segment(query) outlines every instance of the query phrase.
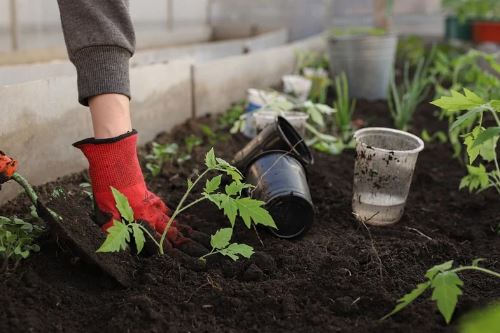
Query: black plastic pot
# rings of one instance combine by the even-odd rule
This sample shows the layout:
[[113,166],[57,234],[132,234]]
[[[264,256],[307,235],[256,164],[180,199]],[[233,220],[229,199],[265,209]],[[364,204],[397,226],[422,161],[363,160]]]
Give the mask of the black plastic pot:
[[265,206],[273,218],[278,228],[274,229],[270,228],[272,233],[281,238],[291,238],[299,236],[309,229],[314,219],[314,208],[311,197],[305,170],[303,164],[293,155],[285,151],[268,151],[257,156],[249,165],[246,175],[246,182],[255,186],[250,193],[250,197],[266,202]]
[[255,160],[255,157],[264,152],[274,150],[280,150],[292,153],[306,166],[313,163],[313,157],[303,138],[301,136],[291,124],[284,118],[279,116],[275,123],[265,128],[241,150],[235,155],[232,164],[244,173],[245,173],[251,161]]

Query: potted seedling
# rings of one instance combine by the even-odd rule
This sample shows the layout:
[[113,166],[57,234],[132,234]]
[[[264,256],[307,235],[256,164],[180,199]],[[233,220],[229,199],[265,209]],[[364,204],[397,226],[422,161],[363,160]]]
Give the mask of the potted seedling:
[[329,34],[328,48],[330,57],[330,73],[333,78],[343,72],[346,73],[349,83],[349,88],[354,98],[363,98],[372,100],[377,99],[385,99],[387,95],[387,88],[389,84],[390,76],[395,60],[396,49],[397,45],[397,36],[390,33],[383,29],[359,28],[351,28],[349,29],[332,29]]
[[349,88],[354,98],[363,98],[373,100],[386,98],[391,72],[394,64],[397,45],[397,36],[391,33],[387,19],[381,20],[380,26],[375,28],[350,27],[348,28],[334,28],[329,31],[328,36],[328,48],[330,60],[330,71],[332,78],[344,72],[347,76],[349,83]]

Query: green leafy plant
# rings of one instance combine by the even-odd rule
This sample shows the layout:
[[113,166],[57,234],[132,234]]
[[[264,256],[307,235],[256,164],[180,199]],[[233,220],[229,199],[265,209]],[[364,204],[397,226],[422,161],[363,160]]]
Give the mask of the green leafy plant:
[[[173,213],[159,241],[148,233],[150,237],[158,247],[160,254],[164,254],[164,241],[171,224],[181,213],[201,202],[207,200],[215,204],[229,220],[231,227],[235,225],[237,216],[241,218],[246,227],[250,228],[254,224],[277,228],[271,216],[263,206],[264,202],[243,196],[243,190],[251,188],[251,186],[242,182],[242,176],[239,171],[221,158],[216,157],[213,148],[206,154],[205,161],[206,169],[193,180],[187,179],[187,189]],[[122,221],[115,221],[112,227],[108,231],[108,236],[98,252],[117,252],[125,249],[131,240],[131,235],[135,240],[138,254],[143,247],[145,238],[143,234],[147,229],[134,222],[133,212],[126,198],[115,190],[113,190],[117,207],[122,217]],[[233,245],[228,249],[222,247],[217,241],[218,235],[214,244],[218,246],[212,253],[216,252],[227,255],[233,251],[233,255],[244,255],[250,252],[245,247]],[[186,201],[199,182],[212,172],[220,173],[216,176],[207,180],[199,197],[186,205]],[[221,189],[222,173],[231,178],[232,182]],[[243,249],[241,253],[236,253],[237,249]]]
[[111,189],[115,202],[116,207],[120,214],[121,220],[113,220],[113,225],[108,230],[108,234],[104,242],[96,252],[118,252],[127,249],[132,239],[135,243],[135,247],[138,253],[140,253],[144,247],[145,241],[144,232],[159,246],[158,242],[156,240],[142,224],[136,223],[133,210],[130,205],[128,200],[125,195],[124,195],[112,186]]
[[38,252],[40,248],[35,242],[36,238],[40,235],[43,230],[43,228],[24,221],[24,220],[14,217],[11,218],[0,216],[0,258],[2,259],[2,263],[0,267],[0,272],[4,272],[11,269],[15,269],[21,260],[29,257],[31,253]]
[[329,67],[329,61],[327,55],[324,53],[314,51],[306,50],[298,50],[296,53],[296,66],[295,71],[297,74],[304,75],[304,70],[308,68],[317,69],[322,69],[327,70]]
[[219,118],[218,123],[219,121],[219,126],[223,129],[227,129],[233,127],[234,124],[239,121],[241,116],[245,113],[245,107],[246,101],[241,101],[239,102],[234,104]]
[[484,309],[478,310],[468,314],[463,317],[460,322],[459,329],[459,333],[497,333],[499,329],[500,325],[500,303],[496,303],[489,306]]
[[398,303],[393,310],[382,318],[383,320],[399,312],[410,304],[416,299],[420,297],[428,288],[432,290],[431,300],[435,301],[438,309],[447,323],[451,321],[458,299],[462,292],[461,288],[464,284],[457,273],[467,271],[476,271],[491,275],[500,278],[500,273],[495,272],[479,266],[479,263],[484,259],[475,259],[470,266],[459,266],[453,269],[453,259],[442,264],[430,268],[425,275],[426,281],[417,285],[415,289],[398,300]]
[[225,139],[225,137],[220,135],[213,129],[207,125],[201,125],[200,128],[203,134],[207,139],[210,145],[215,145],[216,143]]
[[336,99],[334,103],[334,107],[336,111],[335,116],[335,126],[337,130],[339,136],[344,144],[351,145],[352,141],[353,128],[352,127],[352,117],[355,109],[356,101],[355,99],[350,100],[349,93],[349,89],[348,84],[347,77],[344,72],[335,78]]
[[195,135],[192,134],[187,137],[184,140],[185,149],[180,155],[177,159],[177,163],[180,165],[187,161],[191,159],[191,155],[195,147],[200,146],[203,142],[203,140],[199,137]]
[[155,177],[159,175],[163,167],[164,163],[172,161],[177,154],[180,147],[175,143],[167,144],[161,144],[153,141],[151,154],[147,155],[146,158],[149,162],[146,164],[146,168],[150,171],[152,176]]
[[[465,55],[453,49],[448,51],[438,50],[435,59],[431,72],[435,86],[436,98],[444,96],[450,96],[450,91],[460,91],[464,89],[474,90],[475,93],[486,100],[500,99],[500,65],[497,61],[496,56],[492,54],[488,54],[475,50],[469,50]],[[458,126],[448,133],[449,141],[453,147],[454,157],[458,158],[462,161],[467,160],[464,156],[461,141],[461,136],[471,132],[473,123],[472,118]],[[464,110],[456,110],[450,111],[443,109],[440,115],[440,119],[447,119],[450,127]]]
[[231,240],[233,232],[233,228],[223,228],[218,230],[215,234],[211,236],[211,244],[212,248],[210,252],[199,259],[203,260],[207,257],[218,253],[228,257],[235,261],[241,257],[250,258],[254,252],[252,247],[248,245],[244,244],[235,243],[231,243]]
[[305,68],[303,71],[303,76],[308,79],[312,82],[309,98],[312,102],[322,104],[326,104],[327,100],[328,88],[331,86],[332,82],[330,79],[326,70],[322,68]]
[[[468,175],[463,178],[460,184],[460,188],[467,188],[471,191],[481,191],[491,188],[495,188],[500,194],[500,166],[496,152],[496,148],[500,135],[500,119],[498,115],[500,111],[500,100],[485,101],[482,97],[465,88],[463,94],[453,90],[451,92],[451,96],[444,96],[431,103],[443,109],[447,112],[453,112],[468,111],[457,117],[455,121],[451,126],[449,130],[454,131],[458,128],[462,128],[471,124],[475,125],[471,131],[463,136],[463,142],[466,147],[468,158]],[[489,123],[494,125],[487,128],[483,127],[485,113],[490,114],[493,120]],[[480,162],[476,165],[473,164],[480,158],[485,162],[492,164],[491,168],[488,168]]]
[[468,19],[489,19],[498,18],[500,15],[500,4],[495,0],[442,0],[442,7],[450,14],[457,16],[462,23]]
[[410,66],[409,62],[405,62],[403,73],[403,81],[399,88],[396,84],[395,77],[391,79],[388,99],[388,103],[391,115],[394,121],[395,126],[402,130],[407,130],[417,106],[422,102],[429,93],[431,81],[428,70],[432,57],[432,51],[430,56],[427,60],[421,59],[416,66],[412,78],[410,78]]

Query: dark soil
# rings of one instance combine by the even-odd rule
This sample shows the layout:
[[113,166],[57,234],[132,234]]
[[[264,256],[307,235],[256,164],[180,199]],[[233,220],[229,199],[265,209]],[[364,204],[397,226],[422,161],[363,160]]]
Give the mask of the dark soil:
[[[351,213],[351,204],[354,155],[350,150],[338,156],[315,153],[316,164],[308,172],[316,213],[315,224],[303,238],[291,241],[278,239],[262,229],[258,232],[263,244],[254,230],[237,229],[236,240],[254,246],[257,252],[251,259],[233,263],[217,260],[206,265],[197,265],[181,256],[157,256],[134,260],[130,287],[124,288],[94,265],[89,264],[60,236],[41,238],[41,251],[22,262],[16,271],[0,277],[0,332],[113,332],[453,332],[456,326],[446,327],[433,302],[421,299],[399,314],[385,321],[378,320],[393,307],[397,299],[423,280],[423,273],[432,266],[454,258],[459,263],[468,263],[476,257],[486,258],[485,266],[500,272],[500,236],[493,232],[494,225],[500,222],[499,195],[493,192],[472,195],[457,188],[465,169],[452,155],[448,144],[428,144],[419,158],[406,211],[401,221],[395,226],[366,228],[355,221]],[[84,238],[90,222],[91,200],[80,190],[79,183],[86,181],[83,173],[47,185],[40,189],[45,200],[69,222],[74,236]],[[151,188],[173,206],[180,200],[185,188],[185,180],[200,163],[210,144],[205,137],[205,144],[195,149],[192,160],[181,166],[167,164],[161,177],[149,181]],[[500,281],[475,273],[464,273],[464,295],[460,297],[455,319],[500,297]],[[209,235],[229,222],[210,204],[203,204],[178,219]],[[391,126],[385,102],[360,102],[356,114],[368,125]],[[190,133],[201,135],[200,124],[216,125],[214,119],[206,118],[190,122],[178,128],[170,135],[159,135],[158,142],[181,140]],[[446,128],[431,114],[436,111],[428,104],[418,109],[413,130],[418,135],[424,127],[432,131]],[[226,137],[216,144],[216,153],[228,160],[247,141],[239,136]],[[30,204],[21,197],[1,208],[0,215],[26,215]],[[65,188],[66,198],[52,199],[50,194],[57,185]],[[99,238],[86,243],[98,246]],[[78,234],[78,224],[82,224],[82,233]]]

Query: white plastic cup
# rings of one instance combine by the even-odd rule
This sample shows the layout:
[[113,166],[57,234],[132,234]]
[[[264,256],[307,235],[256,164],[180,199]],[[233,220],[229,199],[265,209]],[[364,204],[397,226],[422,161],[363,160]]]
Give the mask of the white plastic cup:
[[309,79],[299,75],[286,75],[282,77],[284,87],[284,92],[297,98],[300,102],[304,102],[308,99],[311,89],[312,85],[312,81]]
[[352,206],[353,212],[358,221],[373,225],[388,225],[398,222],[402,217],[419,152],[423,150],[425,144],[419,137],[403,131],[387,128],[372,127],[359,130],[354,133],[356,144],[356,158],[355,162]]
[[262,110],[254,113],[253,115],[257,131],[259,132],[269,125],[276,123],[278,116],[284,117],[297,131],[304,138],[306,131],[306,123],[310,115],[302,112],[292,111],[279,112],[271,111],[266,111]]
[[246,137],[251,138],[255,137],[257,133],[256,125],[255,124],[254,113],[258,111],[266,105],[278,101],[286,101],[286,97],[279,93],[251,88],[247,90],[247,106],[245,116],[245,125],[243,131],[243,133]]

